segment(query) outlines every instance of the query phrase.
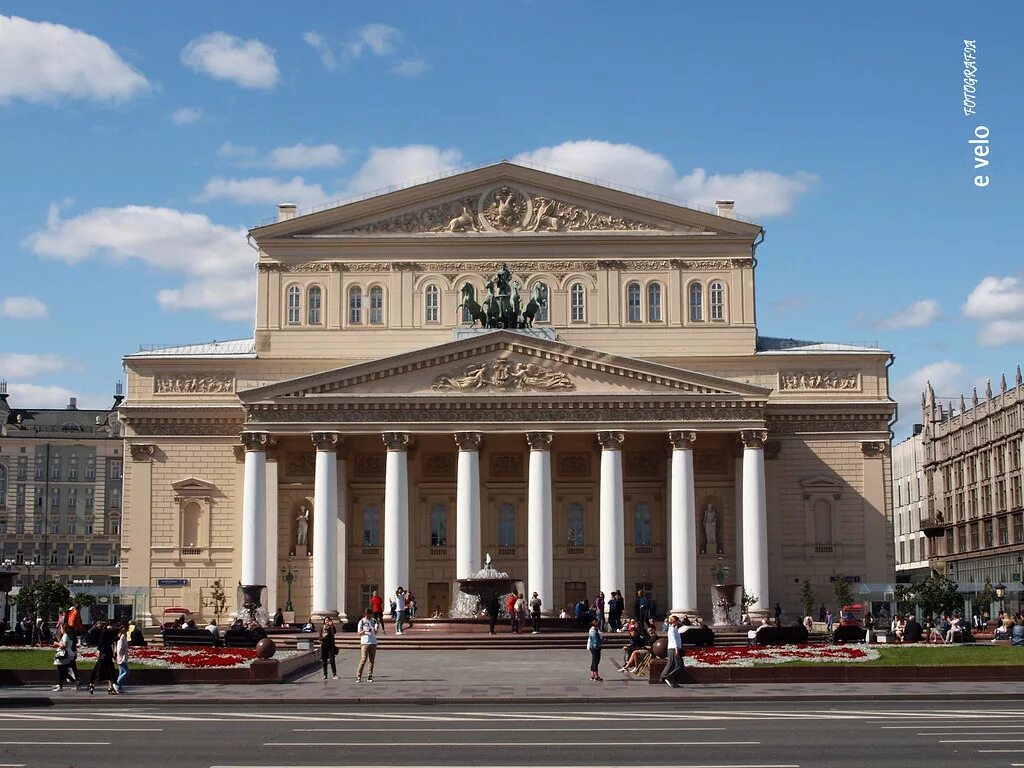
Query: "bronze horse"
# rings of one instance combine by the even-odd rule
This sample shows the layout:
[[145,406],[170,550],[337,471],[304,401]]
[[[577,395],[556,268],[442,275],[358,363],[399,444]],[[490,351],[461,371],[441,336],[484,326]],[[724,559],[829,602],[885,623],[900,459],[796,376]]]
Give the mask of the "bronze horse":
[[533,327],[534,321],[542,306],[547,306],[547,289],[545,283],[538,283],[533,286],[530,299],[527,303],[522,313],[524,321],[524,327]]
[[[457,309],[467,311],[472,321],[471,327],[474,327],[479,320],[482,327],[487,327],[488,323],[488,309],[477,302],[475,290],[473,286],[469,283],[464,283],[461,289],[461,294],[462,302]],[[489,303],[485,299],[485,304]]]

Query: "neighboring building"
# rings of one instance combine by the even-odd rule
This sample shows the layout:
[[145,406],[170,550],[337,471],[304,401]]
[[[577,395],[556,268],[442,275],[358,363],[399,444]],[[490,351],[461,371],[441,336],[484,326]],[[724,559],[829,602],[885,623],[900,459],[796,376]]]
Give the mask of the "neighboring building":
[[920,526],[931,539],[931,567],[955,578],[966,592],[979,588],[987,577],[994,584],[1003,583],[1008,592],[1020,592],[1024,571],[1024,502],[1021,495],[1024,476],[1024,385],[1018,365],[1014,388],[1009,388],[1003,375],[998,394],[988,385],[981,401],[975,389],[969,407],[961,394],[958,408],[937,398],[930,384],[923,397],[924,428],[923,439],[927,513]]
[[892,447],[893,497],[893,519],[897,581],[910,582],[916,578],[930,574],[928,539],[921,529],[924,481],[924,469],[923,426],[915,423],[912,435]]
[[10,404],[5,381],[0,384],[0,561],[17,571],[16,585],[41,577],[58,579],[71,590],[118,585],[122,510],[123,439],[115,410],[122,397],[118,394],[109,410],[79,410],[73,397],[65,409],[38,409]]
[[[126,467],[125,584],[151,589],[153,614],[175,604],[201,612],[212,583],[266,585],[270,610],[287,602],[282,574],[291,568],[294,612],[356,614],[373,589],[411,588],[424,612],[448,611],[453,582],[480,569],[485,552],[554,612],[576,600],[619,588],[629,599],[639,587],[652,592],[660,608],[711,615],[713,580],[744,584],[763,612],[779,601],[788,615],[796,615],[800,580],[809,577],[823,600],[836,573],[876,584],[893,582],[889,430],[895,407],[888,394],[889,353],[878,348],[761,337],[755,323],[754,266],[772,261],[759,251],[763,229],[734,217],[731,202],[721,202],[715,215],[507,163],[502,163],[303,216],[282,204],[278,221],[250,231],[258,251],[255,337],[245,340],[150,350],[125,356],[129,392],[121,409],[131,460]],[[533,328],[486,331],[472,325],[482,304],[493,322],[532,315]]]

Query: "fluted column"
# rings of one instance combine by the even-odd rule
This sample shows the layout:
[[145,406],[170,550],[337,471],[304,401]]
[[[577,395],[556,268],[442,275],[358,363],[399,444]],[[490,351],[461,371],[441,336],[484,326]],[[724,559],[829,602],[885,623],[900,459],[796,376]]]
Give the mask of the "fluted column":
[[669,574],[669,582],[671,586],[670,605],[673,614],[695,613],[697,609],[697,569],[696,516],[693,459],[693,446],[697,433],[690,431],[673,431],[668,435],[672,447],[671,466],[670,527],[673,558]]
[[740,434],[744,445],[743,458],[743,566],[744,587],[747,593],[757,598],[750,608],[750,613],[766,615],[770,609],[767,532],[767,512],[764,457],[764,444],[767,438],[767,432],[763,430],[745,430]]
[[483,435],[473,432],[461,432],[455,434],[455,441],[458,447],[456,519],[456,579],[468,578],[480,569],[481,533],[479,451]]
[[399,586],[408,587],[409,568],[408,479],[407,453],[410,441],[410,434],[401,432],[390,432],[383,435],[384,444],[387,448],[384,517],[384,599],[392,597]]
[[624,558],[624,505],[622,475],[622,456],[621,447],[624,437],[622,432],[603,431],[598,433],[598,441],[601,447],[600,522],[600,574],[599,579],[601,591],[607,596],[614,590],[623,590],[625,577]]
[[245,449],[242,506],[241,584],[245,586],[267,585],[266,565],[266,450],[269,443],[269,434],[262,432],[246,432],[241,435],[241,441]]
[[343,440],[337,432],[319,432],[312,435],[312,441],[316,448],[313,524],[313,590],[312,613],[315,617],[338,616],[337,512],[338,498],[337,452]]
[[[347,529],[348,513],[348,496],[346,462],[343,450],[339,450],[337,454],[336,468],[337,476],[337,505],[334,517],[336,530],[336,565],[337,569],[336,580],[337,610],[341,620],[345,620],[347,616],[347,555],[348,533]],[[356,606],[357,613],[361,607]]]
[[528,564],[527,603],[532,597],[532,593],[536,591],[542,602],[542,612],[546,615],[556,615],[553,587],[552,491],[551,484],[551,456],[550,452],[553,436],[551,432],[530,432],[525,436],[530,450],[528,500],[528,523],[527,540]]

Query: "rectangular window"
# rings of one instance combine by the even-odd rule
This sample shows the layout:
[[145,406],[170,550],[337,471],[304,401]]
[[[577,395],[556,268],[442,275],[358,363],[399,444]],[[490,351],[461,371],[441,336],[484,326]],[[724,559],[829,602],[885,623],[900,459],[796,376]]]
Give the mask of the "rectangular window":
[[109,523],[110,535],[119,535],[120,531],[119,520],[116,518],[110,518]]
[[68,479],[71,481],[77,481],[78,477],[78,457],[72,457],[69,462],[68,475]]
[[110,494],[110,508],[115,509],[120,508],[120,491],[116,488],[112,488]]
[[381,547],[380,524],[380,517],[379,508],[375,505],[364,505],[362,510],[363,516],[363,547]]
[[53,488],[51,492],[51,508],[59,508],[60,504],[60,488]]
[[76,561],[75,554],[70,551],[67,555],[67,565],[75,565]]
[[430,517],[430,539],[432,547],[447,547],[447,507],[443,504],[435,504],[431,510]]
[[371,324],[383,324],[383,288],[375,287],[370,290],[370,314],[369,319]]
[[27,480],[27,456],[19,456],[17,464],[17,480],[22,481]]
[[509,548],[516,546],[516,521],[515,510],[512,504],[504,503],[499,508],[499,534],[498,547]]
[[87,463],[86,468],[86,480],[95,480],[96,475],[95,464],[95,460],[92,458],[90,458]]
[[51,480],[56,481],[60,481],[61,479],[60,460],[59,456],[54,456],[52,460],[51,471]]
[[92,565],[92,557],[91,553],[86,553],[84,556],[84,564],[87,565]]
[[569,504],[567,511],[567,547],[585,547],[583,508],[581,504],[574,502]]
[[1002,546],[1008,545],[1009,541],[1008,532],[1008,518],[1004,516],[999,519],[999,545]]
[[646,547],[651,545],[651,512],[650,505],[645,502],[637,503],[634,509],[634,545],[638,547]]
[[122,475],[123,467],[121,459],[112,459],[108,461],[108,475],[109,479],[121,479]]
[[19,509],[24,509],[26,502],[26,486],[22,484],[16,485],[16,507]]
[[909,561],[912,562],[916,561],[915,547],[916,542],[912,538],[909,542]]
[[59,562],[58,552],[51,552],[50,556],[49,561],[51,565],[57,565]]

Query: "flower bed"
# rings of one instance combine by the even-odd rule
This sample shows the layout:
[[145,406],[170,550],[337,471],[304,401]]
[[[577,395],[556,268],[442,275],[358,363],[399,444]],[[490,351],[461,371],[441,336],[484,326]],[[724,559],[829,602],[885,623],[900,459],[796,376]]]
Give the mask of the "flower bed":
[[816,645],[789,645],[785,646],[756,646],[746,647],[700,648],[687,651],[686,666],[699,668],[744,667],[784,664],[789,662],[842,663],[866,662],[879,658],[879,651],[869,647],[863,648],[859,647]]
[[[129,653],[129,663],[131,667],[142,667],[172,669],[234,669],[247,668],[258,657],[255,649],[243,648],[217,648],[207,647],[185,648],[131,647]],[[26,647],[24,648],[4,648],[5,652],[33,652],[45,658],[45,666],[50,667],[53,650]],[[80,662],[94,662],[98,656],[95,648],[79,648],[78,658]],[[294,650],[278,650],[273,658],[282,662],[297,655],[301,652]]]

